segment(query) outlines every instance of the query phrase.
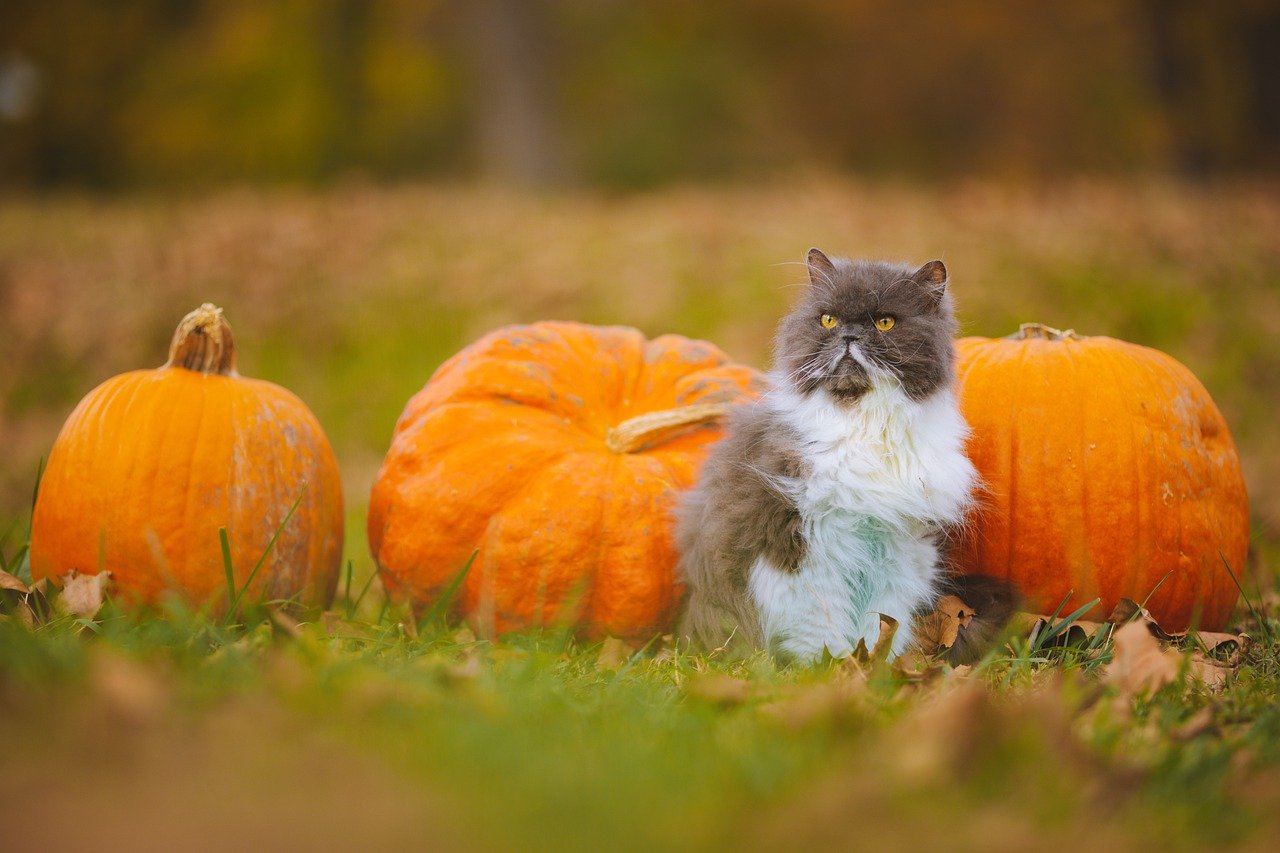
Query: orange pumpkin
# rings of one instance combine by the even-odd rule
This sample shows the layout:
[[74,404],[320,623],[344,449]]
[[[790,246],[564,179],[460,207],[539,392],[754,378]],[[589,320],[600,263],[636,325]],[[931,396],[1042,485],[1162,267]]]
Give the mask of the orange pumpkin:
[[[207,303],[183,319],[173,338],[169,361],[159,369],[134,371],[111,378],[89,393],[73,411],[54,443],[39,489],[31,535],[30,558],[33,577],[59,577],[73,570],[87,574],[109,569],[119,592],[138,601],[155,602],[169,589],[198,604],[225,595],[227,583],[218,528],[226,527],[237,587],[241,589],[278,528],[281,532],[248,592],[258,599],[296,598],[307,604],[327,604],[335,588],[344,538],[340,476],[331,447],[314,416],[296,396],[278,385],[237,375],[233,333],[218,308]],[[287,523],[281,526],[296,500],[299,504]]]
[[644,638],[667,627],[679,598],[670,514],[677,492],[690,486],[709,445],[722,434],[716,420],[730,402],[756,394],[761,386],[757,371],[732,363],[713,345],[667,334],[649,342],[635,329],[546,322],[497,330],[449,359],[409,402],[396,427],[392,445],[373,488],[368,521],[369,540],[386,588],[423,606],[434,603],[475,552],[476,557],[452,604],[480,630],[497,633],[537,625],[574,623],[586,634]]
[[958,342],[958,376],[963,412],[973,430],[968,453],[987,484],[981,507],[955,553],[961,570],[1007,577],[1018,584],[1036,612],[1051,612],[1071,592],[1064,614],[1099,596],[1101,604],[1090,616],[1105,616],[1122,596],[1143,602],[1165,629],[1184,630],[1195,620],[1201,629],[1216,630],[1225,626],[1238,596],[1224,560],[1238,576],[1243,571],[1248,542],[1248,503],[1239,460],[1225,421],[1200,382],[1182,365],[1163,352],[1105,337],[1084,337],[1027,323],[1018,334],[1004,339],[967,338]]

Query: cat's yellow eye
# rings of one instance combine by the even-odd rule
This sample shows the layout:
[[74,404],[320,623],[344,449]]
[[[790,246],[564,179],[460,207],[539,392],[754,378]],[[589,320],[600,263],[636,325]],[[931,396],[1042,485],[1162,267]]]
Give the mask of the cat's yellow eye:
[[890,316],[875,317],[874,324],[879,331],[886,332],[890,330],[894,327],[896,321],[894,317]]
[[838,324],[838,320],[834,315],[828,314],[823,314],[820,318],[820,323],[823,328],[828,329],[834,329]]

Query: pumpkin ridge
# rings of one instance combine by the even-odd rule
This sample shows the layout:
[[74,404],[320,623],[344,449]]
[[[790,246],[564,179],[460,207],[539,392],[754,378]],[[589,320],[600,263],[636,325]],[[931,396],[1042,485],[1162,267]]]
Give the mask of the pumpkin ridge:
[[[604,536],[597,536],[594,541],[595,547],[590,564],[591,568],[589,582],[585,584],[578,610],[580,615],[576,621],[585,621],[594,628],[600,622],[595,615],[597,584],[602,581],[603,559],[607,544]],[[620,473],[625,467],[623,458],[611,454],[606,463],[606,476],[601,479],[613,484],[616,490],[619,484]],[[609,506],[615,499],[611,489],[608,500],[597,501],[595,529],[604,529],[605,523],[609,516]]]
[[[262,509],[262,518],[271,534],[259,529],[253,518],[247,519],[251,531],[269,537],[254,545],[246,559],[246,568],[251,566],[264,556],[265,546],[270,536],[279,528],[280,534],[270,553],[265,554],[263,569],[251,582],[253,594],[263,597],[273,597],[267,580],[275,575],[281,562],[279,558],[288,537],[288,532],[276,518],[283,519],[285,509],[280,506],[281,491],[286,487],[285,483],[277,481],[272,488],[263,486],[265,505]],[[255,432],[268,422],[265,400],[260,396],[252,400],[243,400],[247,409],[244,413]],[[278,442],[267,442],[271,470],[281,470]],[[238,587],[249,581],[247,570],[244,580],[237,580]],[[249,468],[246,472],[252,478],[258,465]],[[286,507],[293,503],[290,497]],[[255,488],[259,485],[253,482]]]
[[[1182,569],[1181,558],[1190,552],[1187,546],[1187,514],[1193,512],[1197,512],[1199,507],[1198,496],[1189,496],[1194,499],[1180,501],[1178,516],[1178,538],[1179,562],[1177,569]],[[1189,588],[1194,592],[1197,585],[1194,578],[1187,572],[1175,570],[1172,579],[1179,582],[1175,587],[1164,592],[1167,598],[1180,598],[1184,589]],[[1167,377],[1171,385],[1177,388],[1178,382],[1171,365],[1161,364],[1162,373]],[[1185,412],[1185,428],[1198,429],[1198,423],[1192,423],[1192,412],[1189,410]],[[1188,620],[1194,616],[1198,618],[1198,614],[1188,613]],[[1196,566],[1198,570],[1203,571],[1205,566]]]
[[[1010,413],[1008,423],[1013,424],[1010,433],[1008,460],[1009,480],[1006,499],[1009,508],[1006,535],[1006,551],[1005,566],[1013,566],[1017,557],[1015,551],[1017,540],[1015,534],[1017,529],[1018,515],[1016,509],[1018,505],[1018,481],[1020,466],[1016,463],[1019,457],[1021,420],[1018,416],[1022,405],[1019,392],[1016,388],[1010,395]],[[1026,367],[1026,359],[1030,344],[1024,340],[1019,347],[1019,360],[1012,374],[1020,380]]]
[[[1089,543],[1093,541],[1091,525],[1093,521],[1091,510],[1091,480],[1087,462],[1087,427],[1076,432],[1080,490],[1079,500],[1070,501],[1071,508],[1079,507],[1079,536],[1071,547],[1078,552],[1077,559],[1083,566],[1088,576],[1092,577],[1096,569],[1095,558]],[[1073,375],[1072,385],[1079,388],[1082,380],[1089,381],[1088,365],[1084,363],[1085,353],[1077,353],[1077,347],[1066,344],[1063,348]],[[1084,395],[1075,395],[1078,423],[1088,424],[1086,407],[1087,401]],[[1087,590],[1076,589],[1076,595],[1088,601],[1096,597],[1096,591],[1092,587]],[[1104,605],[1100,602],[1090,613]],[[1065,336],[1060,330],[1053,330]],[[1073,336],[1075,331],[1068,330]]]
[[[492,513],[479,535],[480,558],[490,555],[473,582],[473,572],[468,575],[463,587],[470,587],[476,602],[482,602],[489,610],[490,629],[497,633],[506,632],[508,623],[548,627],[542,616],[552,600],[547,591],[555,579],[552,574],[562,566],[563,555],[556,555],[557,562],[541,561],[534,565],[522,560],[517,561],[521,569],[531,569],[537,580],[533,599],[525,603],[531,615],[502,601],[502,596],[492,590],[504,564],[500,559],[490,556],[494,549],[485,546],[501,544],[501,539],[506,537],[505,526],[515,523],[507,514],[519,508],[520,500],[547,486],[542,482],[545,477],[553,480],[572,467],[571,457],[581,456],[587,464],[595,464],[603,455],[581,450],[568,450],[538,466],[512,491],[505,493],[502,506]],[[438,579],[437,588],[444,589],[456,570],[451,570]],[[604,501],[594,501],[593,506],[598,524]],[[551,509],[543,519],[549,521],[561,520],[556,509]],[[587,591],[578,602],[580,614],[588,612],[583,606],[591,584],[586,584]],[[602,544],[602,538],[597,537],[594,543],[597,550]],[[560,600],[559,607],[574,603],[567,600]]]
[[[1143,565],[1151,559],[1150,533],[1148,526],[1150,522],[1144,482],[1147,474],[1147,464],[1143,460],[1133,466],[1134,472],[1131,500],[1138,513],[1138,529],[1134,531],[1137,548],[1137,555],[1126,568],[1125,583],[1126,588],[1137,588],[1138,576]],[[1103,362],[1110,367],[1110,381],[1108,387],[1119,390],[1122,394],[1135,393],[1131,383],[1119,368],[1120,353],[1110,350],[1104,350]],[[1128,418],[1129,452],[1125,458],[1140,460],[1138,430],[1138,420]]]
[[[198,490],[190,474],[194,467],[196,460],[206,458],[202,440],[206,430],[207,388],[202,388],[199,396],[200,408],[196,420],[198,426],[195,435],[191,441],[191,447],[186,466],[180,470],[186,472],[187,480],[184,487],[185,495],[183,502],[183,524],[181,525],[184,541],[182,545],[186,552],[192,554],[199,553],[193,540],[196,535],[195,529],[198,523],[193,507],[193,500]],[[166,555],[165,562],[169,563]]]
[[[146,465],[149,470],[151,482],[144,493],[148,498],[145,502],[149,515],[153,518],[158,511],[155,507],[156,496],[161,495],[162,478],[167,475],[166,467],[158,462],[165,457],[165,449],[172,444],[174,436],[179,428],[179,422],[173,413],[179,409],[179,399],[177,394],[169,393],[162,401],[168,404],[162,415],[159,407],[150,407],[149,411],[153,422],[158,425],[160,432],[154,455],[146,457]],[[164,540],[158,532],[156,537],[164,548]],[[153,584],[152,595],[158,594],[159,590],[155,589]],[[169,550],[163,551],[167,562]],[[143,519],[130,519],[131,524]],[[133,559],[138,559],[141,555],[133,554]],[[163,580],[157,583],[163,588]]]

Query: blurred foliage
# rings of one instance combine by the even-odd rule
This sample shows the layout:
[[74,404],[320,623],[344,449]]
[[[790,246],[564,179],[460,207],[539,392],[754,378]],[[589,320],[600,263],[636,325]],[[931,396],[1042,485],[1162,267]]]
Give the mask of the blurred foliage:
[[1280,543],[1280,456],[1274,438],[1280,387],[1280,194],[1273,183],[1058,182],[1019,189],[1003,183],[964,182],[929,189],[813,176],[747,187],[679,188],[622,196],[594,191],[533,192],[420,184],[387,188],[354,181],[321,192],[290,190],[225,190],[192,197],[94,198],[72,195],[0,201],[0,448],[0,523],[24,516],[38,465],[75,402],[97,383],[124,370],[160,365],[177,319],[205,300],[222,305],[237,334],[241,372],[288,386],[312,407],[334,443],[344,474],[350,522],[347,551],[363,575],[372,570],[363,536],[366,498],[399,412],[445,358],[482,334],[505,323],[560,319],[632,325],[651,335],[672,332],[710,339],[739,361],[768,366],[773,329],[804,277],[800,261],[809,245],[856,257],[947,261],[965,334],[1004,335],[1026,320],[1118,337],[1165,350],[1197,373],[1222,408],[1242,453],[1259,541]]
[[927,177],[974,173],[1018,177],[1068,172],[1205,174],[1274,168],[1280,156],[1280,3],[1262,0],[1209,4],[1185,0],[1080,0],[1066,5],[984,0],[960,5],[933,0],[743,0],[737,3],[689,3],[684,0],[433,0],[325,0],[137,0],[88,4],[74,0],[8,0],[0,6],[0,186],[182,186],[226,181],[315,182],[354,172],[385,179],[407,176],[482,176],[528,182],[563,181],[632,188],[666,181],[752,177],[809,165],[823,169]]

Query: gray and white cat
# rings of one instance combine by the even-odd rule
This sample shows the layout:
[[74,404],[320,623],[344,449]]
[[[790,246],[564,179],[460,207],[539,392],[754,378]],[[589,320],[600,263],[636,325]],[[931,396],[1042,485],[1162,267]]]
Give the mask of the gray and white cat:
[[695,488],[684,497],[677,514],[678,570],[688,590],[681,634],[710,649],[734,637],[799,660],[848,655],[863,640],[869,649],[878,638],[881,612],[899,621],[892,652],[898,655],[912,643],[911,616],[931,606],[946,582],[939,549],[945,530],[964,521],[978,476],[963,450],[968,431],[953,392],[955,325],[945,265],[936,259],[917,269],[885,263],[832,259],[812,248],[806,257],[810,282],[797,307],[780,322],[770,389],[755,403],[738,407],[730,416],[726,437],[713,447]]

